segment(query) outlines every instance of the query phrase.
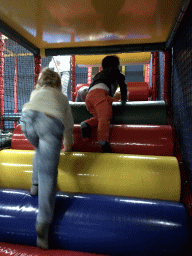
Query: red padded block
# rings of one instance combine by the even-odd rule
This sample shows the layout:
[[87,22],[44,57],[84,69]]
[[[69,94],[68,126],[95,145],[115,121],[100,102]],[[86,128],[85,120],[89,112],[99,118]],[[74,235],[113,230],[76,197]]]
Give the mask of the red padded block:
[[0,243],[0,255],[27,256],[69,256],[102,256],[102,255],[91,253],[78,252],[74,251],[62,250],[44,250],[37,247],[28,246],[15,244],[4,243]]
[[34,148],[28,141],[23,134],[21,130],[20,125],[17,125],[13,133],[11,144],[11,149],[16,149],[29,150],[33,150]]
[[[110,125],[110,143],[113,153],[135,154],[148,155],[170,156],[174,156],[174,146],[173,131],[171,125]],[[81,134],[80,125],[76,124],[74,127],[73,135],[74,141],[73,147],[73,151],[84,152],[101,152],[101,149],[97,140],[97,132],[96,128],[92,130],[92,135],[91,139],[86,140],[82,139]],[[19,124],[15,130],[13,134],[11,146],[12,149],[16,149],[29,150],[34,149],[33,147],[27,140],[22,133]]]
[[148,101],[149,95],[150,97],[149,92],[149,84],[146,82],[127,82],[128,90],[128,100],[131,101]]
[[[173,132],[171,126],[166,125],[162,126],[154,125],[110,125],[110,144],[113,153],[135,154],[148,155],[170,156],[174,156],[174,151]],[[101,149],[97,140],[97,136],[96,129],[92,131],[92,138],[89,140],[83,140],[81,137],[80,126],[76,125],[74,131],[74,141],[73,150],[81,152],[101,152]]]

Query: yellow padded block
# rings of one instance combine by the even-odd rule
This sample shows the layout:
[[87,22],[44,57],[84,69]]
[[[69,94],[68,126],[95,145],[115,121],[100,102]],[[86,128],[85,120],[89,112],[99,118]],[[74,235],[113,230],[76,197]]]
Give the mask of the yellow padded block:
[[[180,201],[181,187],[180,171],[177,159],[174,157],[137,155],[97,153],[72,152],[70,153],[61,153],[58,171],[58,191],[88,193],[124,196],[167,200],[176,201]],[[15,188],[30,189],[32,174],[32,162],[34,151],[28,150],[13,150],[9,149],[0,151],[0,187],[7,188]]]

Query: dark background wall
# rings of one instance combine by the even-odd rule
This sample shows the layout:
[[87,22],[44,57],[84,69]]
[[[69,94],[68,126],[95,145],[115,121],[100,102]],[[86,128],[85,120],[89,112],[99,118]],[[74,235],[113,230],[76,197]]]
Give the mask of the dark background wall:
[[[190,12],[188,11],[182,22],[182,26],[176,35],[175,42],[172,50],[173,54],[172,67],[172,109],[173,121],[179,143],[180,148],[182,155],[184,164],[187,170],[190,186],[192,192],[192,17]],[[190,3],[189,10],[192,8],[192,3]]]

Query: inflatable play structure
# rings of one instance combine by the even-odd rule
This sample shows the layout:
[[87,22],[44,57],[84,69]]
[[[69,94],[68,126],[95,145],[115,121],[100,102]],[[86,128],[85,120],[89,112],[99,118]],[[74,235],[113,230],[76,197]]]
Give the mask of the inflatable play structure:
[[[107,1],[63,1],[51,0],[45,3],[33,1],[0,0],[0,20],[1,24],[0,45],[0,124],[1,132],[0,141],[1,145],[0,158],[0,255],[29,256],[51,255],[80,256],[150,256],[179,256],[190,255],[191,247],[192,190],[191,145],[192,138],[191,101],[191,34],[192,21],[190,12],[192,4],[189,0],[180,1],[167,0],[165,5],[165,0],[149,1],[111,1],[110,9]],[[57,55],[71,55],[71,93],[70,104],[75,124],[73,134],[74,139],[72,152],[65,153],[61,152],[58,170],[58,178],[55,213],[49,236],[50,250],[43,250],[36,247],[36,236],[35,223],[38,210],[38,197],[30,194],[34,149],[22,133],[19,122],[22,108],[34,86],[42,67],[47,65],[52,57]],[[91,137],[87,142],[81,138],[80,123],[91,117],[84,102],[75,101],[82,87],[88,87],[91,82],[93,67],[99,67],[103,57],[110,54],[118,54],[123,65],[142,63],[146,69],[144,82],[127,82],[128,92],[128,100],[125,105],[118,101],[112,103],[113,117],[110,126],[110,145],[113,153],[102,153],[97,140],[97,128],[93,129]],[[77,63],[88,67],[88,73],[83,81],[75,83],[76,76],[75,69]],[[8,86],[8,72],[12,78],[12,85]],[[13,128],[11,133],[7,128],[10,123]],[[22,62],[23,58],[28,60]]]
[[[83,116],[89,115],[85,107],[85,103],[71,103],[72,112],[75,122],[73,153],[61,153],[59,166],[58,187],[55,216],[50,233],[51,249],[75,251],[108,255],[127,255],[134,250],[134,255],[141,255],[144,250],[149,255],[170,255],[173,251],[174,244],[174,255],[180,255],[188,248],[190,235],[187,213],[183,203],[181,203],[182,183],[179,162],[181,161],[180,156],[176,154],[173,127],[167,123],[167,114],[165,102],[161,101],[136,103],[127,102],[119,116],[121,103],[113,103],[114,115],[110,130],[110,143],[114,152],[110,154],[102,154],[96,139],[96,130],[93,131],[91,140],[87,143],[81,139],[79,122],[81,121],[79,113],[85,112]],[[35,220],[38,204],[37,197],[30,196],[29,191],[31,184],[33,149],[32,145],[27,141],[18,125],[13,134],[10,149],[1,150],[1,186],[0,195],[1,205],[6,204],[6,206],[0,208],[0,216],[1,229],[0,234],[3,248],[12,248],[12,244],[23,244],[34,247],[36,242]],[[34,248],[34,253],[39,253]],[[18,246],[18,250],[24,247]]]

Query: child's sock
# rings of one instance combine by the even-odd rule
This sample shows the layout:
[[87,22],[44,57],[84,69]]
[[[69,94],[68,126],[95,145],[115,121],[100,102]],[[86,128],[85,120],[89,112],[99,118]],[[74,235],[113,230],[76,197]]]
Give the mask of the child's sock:
[[49,224],[45,223],[36,222],[36,226],[37,238],[37,246],[43,249],[47,249],[49,248],[48,241],[49,228]]
[[85,122],[81,122],[81,134],[82,138],[90,138],[91,136],[91,134],[92,130],[90,125]]
[[110,146],[108,142],[104,141],[100,141],[99,143],[102,149],[102,152],[105,153],[112,153],[111,147]]
[[30,194],[33,196],[37,196],[38,194],[38,184],[33,184],[31,187]]

